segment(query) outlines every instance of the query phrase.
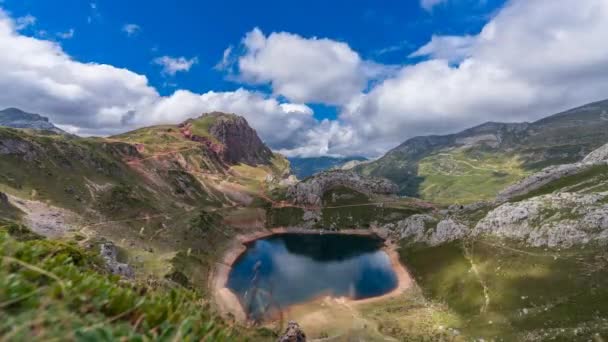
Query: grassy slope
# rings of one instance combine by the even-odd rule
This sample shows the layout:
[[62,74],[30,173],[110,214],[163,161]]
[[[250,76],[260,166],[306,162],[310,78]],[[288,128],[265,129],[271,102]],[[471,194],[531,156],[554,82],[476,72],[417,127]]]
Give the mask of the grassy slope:
[[210,307],[197,293],[165,283],[149,284],[119,281],[118,277],[107,275],[98,257],[68,242],[46,240],[29,232],[24,227],[5,222],[0,224],[0,310],[4,318],[0,324],[0,335],[9,340],[45,341],[54,339],[69,340],[151,340],[168,341],[177,339],[184,340],[206,340],[210,341],[233,340],[243,332],[229,326],[211,313]]
[[[500,128],[501,124],[486,124],[452,135],[420,137],[411,139],[389,152],[378,160],[355,168],[363,174],[388,178],[399,185],[401,194],[444,203],[463,203],[490,198],[507,185],[511,184],[526,174],[537,171],[547,166],[576,162],[581,160],[584,156],[608,141],[608,122],[605,114],[608,110],[608,100],[591,104],[545,118],[531,124],[523,130]],[[500,142],[499,148],[481,144],[474,144],[469,153],[461,153],[462,139],[498,134]],[[488,169],[474,169],[471,165]]]
[[459,203],[464,204],[494,198],[499,191],[528,174],[517,156],[499,153],[480,152],[474,153],[459,149],[434,154],[422,159],[419,163],[418,175],[424,179],[420,186],[420,193],[422,198],[441,204],[452,204]]
[[[337,187],[327,191],[324,195],[322,201],[323,207],[319,228],[326,228],[345,229],[354,228],[369,228],[373,222],[384,223],[400,220],[414,214],[422,212],[422,210],[408,205],[407,201],[395,201],[395,199],[377,198],[368,198],[366,195],[344,187]],[[375,204],[384,201],[388,202],[383,205]]]
[[590,193],[595,192],[608,191],[608,165],[596,165],[582,172],[572,175],[560,178],[524,195],[512,199],[514,202],[559,191],[577,192]]
[[506,340],[536,340],[553,338],[565,341],[589,339],[597,333],[608,337],[608,310],[605,304],[608,299],[608,274],[602,270],[608,265],[608,255],[602,247],[575,248],[563,251],[547,250],[525,247],[512,243],[483,240],[463,242],[457,242],[437,247],[404,247],[401,252],[402,260],[412,272],[426,297],[433,303],[445,303],[450,313],[457,317],[450,327],[458,330],[467,338],[494,338],[498,336]]

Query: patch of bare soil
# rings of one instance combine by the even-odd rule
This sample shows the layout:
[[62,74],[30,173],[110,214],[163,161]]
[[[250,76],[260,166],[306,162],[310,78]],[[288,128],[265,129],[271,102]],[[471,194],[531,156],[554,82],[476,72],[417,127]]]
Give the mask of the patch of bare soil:
[[35,232],[44,236],[53,238],[62,237],[68,233],[76,231],[81,219],[77,214],[69,210],[53,206],[43,202],[23,199],[9,195],[9,199],[10,203],[25,213],[23,219],[25,224]]

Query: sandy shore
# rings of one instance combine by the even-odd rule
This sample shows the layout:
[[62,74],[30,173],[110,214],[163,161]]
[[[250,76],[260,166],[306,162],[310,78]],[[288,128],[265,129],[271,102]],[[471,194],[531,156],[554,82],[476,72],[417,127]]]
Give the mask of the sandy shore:
[[[322,233],[329,234],[357,235],[368,236],[382,236],[374,230],[350,229],[337,231],[315,230],[303,228],[289,228],[277,228],[238,235],[227,249],[220,263],[218,263],[211,277],[211,282],[210,287],[213,294],[214,300],[220,313],[225,316],[232,316],[237,322],[246,322],[247,318],[246,314],[238,298],[234,292],[226,286],[231,267],[234,263],[247,249],[246,244],[272,235],[288,233],[307,234],[318,234]],[[389,257],[393,269],[397,277],[398,283],[397,287],[393,290],[381,296],[356,300],[351,298],[345,297],[339,299],[352,304],[363,304],[387,299],[398,296],[410,288],[413,282],[411,277],[404,266],[400,263],[396,245],[390,243],[386,243],[382,249]],[[289,307],[285,310],[289,311]]]

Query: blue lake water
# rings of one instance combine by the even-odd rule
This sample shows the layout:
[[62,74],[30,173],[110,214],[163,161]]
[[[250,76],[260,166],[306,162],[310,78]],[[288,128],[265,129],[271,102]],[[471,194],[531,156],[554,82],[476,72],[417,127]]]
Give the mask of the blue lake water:
[[305,302],[324,295],[339,297],[345,296],[354,299],[363,299],[385,294],[397,287],[398,281],[387,254],[381,250],[383,243],[380,239],[367,236],[331,234],[280,234],[251,242],[243,255],[236,260],[229,275],[227,287],[236,293],[250,318],[260,320],[290,305]]

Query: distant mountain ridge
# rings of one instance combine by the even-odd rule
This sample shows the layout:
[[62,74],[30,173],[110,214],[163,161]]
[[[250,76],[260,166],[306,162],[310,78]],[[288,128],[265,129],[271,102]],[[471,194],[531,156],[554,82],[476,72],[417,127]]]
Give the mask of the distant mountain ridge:
[[292,171],[299,179],[303,179],[319,172],[338,167],[352,161],[364,161],[367,159],[363,157],[330,157],[324,156],[322,157],[311,157],[307,158],[303,157],[296,157],[288,158],[291,164]]
[[26,112],[16,108],[8,108],[0,111],[0,126],[23,129],[30,129],[54,132],[58,134],[64,134],[67,133],[50,122],[48,118],[40,115]]
[[441,202],[471,202],[474,198],[481,199],[492,198],[503,188],[533,172],[547,166],[571,163],[579,161],[586,155],[608,141],[608,100],[588,104],[550,116],[532,123],[507,123],[489,122],[454,134],[442,135],[420,136],[409,139],[377,160],[363,165],[357,166],[355,170],[365,175],[384,177],[398,184],[402,195],[414,196]]

